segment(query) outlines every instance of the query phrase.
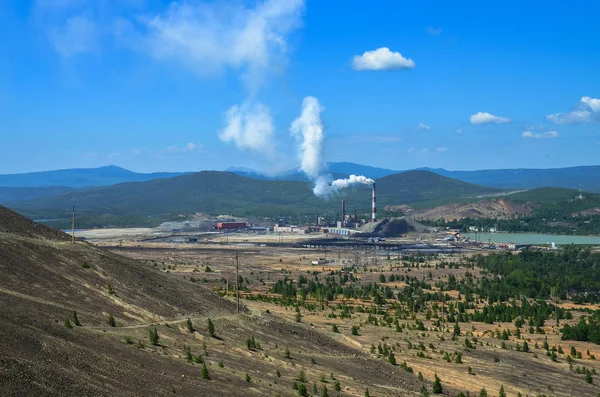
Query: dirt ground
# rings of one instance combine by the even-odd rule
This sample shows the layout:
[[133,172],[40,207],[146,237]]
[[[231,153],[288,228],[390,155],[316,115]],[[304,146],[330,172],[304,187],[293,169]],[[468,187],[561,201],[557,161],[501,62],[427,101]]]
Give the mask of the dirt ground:
[[[475,278],[480,276],[478,269],[435,268],[440,261],[462,263],[467,253],[433,258],[406,268],[403,258],[375,255],[373,250],[296,248],[239,243],[178,244],[142,241],[149,231],[125,235],[119,231],[99,235],[103,241],[70,243],[70,238],[41,228],[34,233],[15,216],[9,223],[20,232],[12,234],[9,227],[0,232],[0,270],[6,276],[0,279],[0,394],[9,396],[120,395],[159,395],[298,396],[292,385],[305,384],[311,396],[321,395],[326,387],[330,396],[364,396],[367,388],[371,396],[420,396],[422,388],[431,393],[435,374],[441,379],[444,395],[455,396],[460,392],[476,395],[484,387],[492,397],[503,386],[508,395],[598,397],[600,378],[594,374],[594,384],[585,383],[584,376],[571,371],[566,359],[572,345],[583,355],[572,365],[600,372],[600,346],[584,342],[562,341],[551,321],[546,321],[545,335],[522,333],[531,350],[528,354],[515,349],[514,323],[460,323],[461,335],[452,339],[452,324],[439,327],[426,318],[426,306],[399,320],[400,332],[383,321],[384,304],[375,315],[380,325],[367,322],[368,314],[359,312],[359,308],[373,309],[373,301],[337,298],[322,305],[308,299],[315,309],[299,308],[299,316],[294,307],[258,298],[271,295],[271,286],[285,277],[296,281],[301,275],[323,279],[333,271],[352,271],[360,283],[379,282],[380,274],[416,277],[434,283],[452,275],[461,280],[469,271]],[[541,347],[546,337],[549,345],[563,347],[554,363]],[[241,313],[236,313],[235,283],[237,270],[242,280]],[[375,349],[380,343],[392,349],[398,365],[393,365]],[[505,348],[490,332],[505,329],[512,331]],[[344,304],[356,309],[347,319],[340,316]],[[395,292],[405,287],[405,282],[386,283]],[[444,356],[454,357],[461,352],[463,363],[445,361]],[[148,334],[155,329],[160,338],[154,345]],[[412,313],[409,302],[398,306],[406,313]],[[199,377],[205,364],[211,380]],[[208,319],[214,324],[215,336],[208,333]],[[473,340],[475,348],[465,348],[465,338]],[[426,330],[416,330],[416,319],[422,321]],[[458,299],[457,291],[447,291],[453,301]],[[72,312],[76,311],[81,325],[75,325]],[[573,306],[574,323],[581,313]],[[249,348],[248,339],[259,343]],[[317,266],[312,261],[327,261]]]
[[[322,311],[309,311],[301,308],[302,323],[310,325],[312,329],[385,364],[386,358],[370,352],[370,346],[385,343],[395,346],[397,362],[406,361],[414,370],[414,374],[421,372],[426,384],[433,382],[435,373],[441,378],[445,389],[450,393],[466,392],[477,393],[483,388],[495,396],[502,385],[508,395],[586,396],[597,397],[598,386],[585,383],[584,376],[571,371],[566,359],[572,345],[583,354],[582,360],[575,360],[574,367],[583,366],[600,372],[600,362],[589,358],[595,356],[600,358],[600,347],[586,342],[561,341],[557,329],[549,319],[546,323],[545,335],[523,333],[523,339],[514,338],[515,326],[511,323],[461,323],[462,333],[456,341],[451,338],[452,324],[445,329],[436,331],[431,321],[427,320],[423,312],[417,313],[416,318],[422,320],[428,331],[406,330],[398,334],[393,327],[367,325],[367,313],[354,313],[351,319],[331,318],[327,315],[333,312],[337,302],[329,302],[329,308]],[[295,279],[304,274],[317,272],[321,277],[347,266],[356,258],[356,253],[348,250],[334,250],[326,253],[331,263],[316,266],[311,264],[312,260],[325,259],[323,250],[268,247],[247,247],[240,249],[218,247],[186,248],[166,247],[156,248],[143,246],[115,249],[119,254],[132,257],[154,267],[157,262],[158,267],[188,282],[192,276],[196,282],[216,291],[225,291],[228,277],[231,290],[235,276],[235,254],[237,251],[240,265],[239,274],[249,282],[250,295],[266,294],[275,281],[284,277]],[[435,269],[435,264],[441,261],[460,262],[465,254],[434,259],[427,263],[433,267],[403,268],[401,261],[378,258],[376,262],[365,251],[361,260],[368,264],[368,271],[360,271],[358,277],[365,283],[378,281],[380,274],[397,274],[426,279],[432,276],[432,281],[447,279],[452,274],[459,280],[468,272],[476,277],[480,276],[478,269]],[[253,313],[267,313],[293,322],[296,314],[292,308],[255,300],[241,299]],[[552,362],[541,347],[546,337],[550,346],[561,346],[564,353],[558,355],[558,362]],[[506,330],[513,334],[506,343],[507,348],[502,348],[502,342],[494,337],[492,332]],[[445,352],[451,355],[456,352],[462,353],[462,364],[448,363],[443,359]],[[516,341],[522,343],[525,339],[531,348],[529,354],[515,350]],[[476,349],[469,349],[464,346],[464,337],[477,338]],[[359,336],[352,336],[351,329],[354,324],[360,326]],[[393,288],[403,288],[405,283],[387,283]],[[577,321],[579,307],[568,306],[575,310],[573,322]],[[458,298],[458,291],[448,291],[453,300]],[[330,332],[334,323],[339,328],[340,334]],[[426,347],[423,351],[414,347],[421,343]],[[414,324],[414,320],[409,319],[399,323]],[[233,301],[235,293],[231,291],[228,298]],[[242,297],[247,298],[248,294],[243,292]]]

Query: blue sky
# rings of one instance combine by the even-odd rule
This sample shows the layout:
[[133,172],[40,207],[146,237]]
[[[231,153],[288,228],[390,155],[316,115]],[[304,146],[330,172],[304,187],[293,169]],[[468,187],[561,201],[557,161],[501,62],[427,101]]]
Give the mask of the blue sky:
[[600,145],[600,42],[597,35],[598,1],[480,1],[442,2],[274,0],[256,1],[62,0],[5,0],[0,3],[0,174],[115,164],[140,172],[215,169],[245,167],[274,172],[299,167],[298,144],[290,134],[290,124],[301,113],[303,97],[314,96],[324,108],[321,115],[325,126],[324,161],[348,161],[396,169],[423,167],[457,169],[512,168],[542,168],[597,164]]

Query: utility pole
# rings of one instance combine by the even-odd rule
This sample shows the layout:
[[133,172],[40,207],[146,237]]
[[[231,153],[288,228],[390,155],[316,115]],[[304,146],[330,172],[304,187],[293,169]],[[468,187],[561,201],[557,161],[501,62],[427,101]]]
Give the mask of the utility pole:
[[72,215],[72,244],[76,243],[75,242],[75,207],[73,204]]
[[442,301],[442,317],[441,321],[442,325],[442,330],[443,334],[445,333],[444,316],[444,308],[445,310],[444,301],[444,296],[443,285],[440,289]]
[[229,294],[229,273],[227,273],[226,284],[226,296],[230,295]]
[[240,252],[236,251],[236,289],[237,309],[237,314],[241,313],[240,312],[239,293],[239,253]]
[[556,287],[553,287],[551,290],[551,298],[555,305],[555,313],[556,325],[559,326],[558,307],[558,298],[556,292]]

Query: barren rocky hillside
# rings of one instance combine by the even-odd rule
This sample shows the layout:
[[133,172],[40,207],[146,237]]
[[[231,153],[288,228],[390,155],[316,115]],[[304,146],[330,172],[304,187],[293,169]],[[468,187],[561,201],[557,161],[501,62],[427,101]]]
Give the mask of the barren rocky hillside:
[[[414,377],[400,373],[395,368],[373,359],[369,355],[315,330],[309,324],[296,324],[264,312],[235,314],[235,304],[194,283],[178,278],[151,265],[122,257],[83,242],[71,244],[69,236],[35,224],[4,208],[0,208],[0,298],[0,388],[2,396],[159,396],[163,395],[292,396],[298,393],[291,387],[301,368],[309,379],[318,381],[320,374],[333,374],[345,384],[340,395],[361,395],[366,386],[375,391],[394,387],[389,395],[417,395],[418,385]],[[254,337],[261,342],[260,348],[249,350],[246,344],[248,337]],[[209,317],[214,325],[217,337],[211,337],[206,329]],[[148,335],[156,329],[159,339],[152,342]],[[210,379],[200,379],[205,364]],[[186,324],[189,317],[192,324],[192,333]],[[289,349],[290,357],[283,354]]]
[[485,218],[498,219],[508,219],[529,214],[533,211],[534,205],[529,203],[525,204],[517,204],[509,200],[499,199],[501,200],[488,200],[476,202],[462,203],[455,203],[436,207],[428,209],[413,211],[408,214],[415,219],[426,219],[437,220],[442,218],[448,221],[469,217],[475,219]]

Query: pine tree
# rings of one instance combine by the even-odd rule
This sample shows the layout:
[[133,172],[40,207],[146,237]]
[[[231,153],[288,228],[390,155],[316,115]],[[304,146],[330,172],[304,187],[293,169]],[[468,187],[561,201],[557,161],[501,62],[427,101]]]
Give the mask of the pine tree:
[[506,393],[502,384],[501,387],[499,391],[499,396],[497,397],[507,397]]
[[156,328],[149,330],[149,341],[152,345],[157,346],[158,346],[160,337],[159,336]]
[[329,397],[328,395],[328,391],[325,385],[324,385],[321,393],[321,397]]
[[72,329],[73,327],[69,319],[66,319],[64,322],[64,326],[69,329]]
[[393,353],[393,352],[390,351],[388,358],[388,360],[390,364],[395,366],[397,364],[396,361],[395,357]]
[[337,379],[334,383],[334,387],[335,391],[341,391],[341,386],[339,381]]
[[432,389],[433,393],[438,394],[442,393],[443,389],[442,387],[440,378],[437,375],[437,373],[435,373],[435,380],[433,384]]
[[193,333],[194,331],[193,325],[191,320],[189,317],[186,322],[186,327],[189,333]]
[[210,336],[211,337],[215,337],[215,330],[214,325],[209,317],[207,324],[208,332]]
[[114,318],[113,316],[109,314],[108,319],[107,317],[107,322],[110,327],[116,327],[116,323]]
[[73,310],[72,315],[73,324],[77,326],[81,326],[81,324],[78,319],[77,312]]
[[368,388],[367,389],[366,387],[364,396],[366,397],[370,397],[370,394]]
[[308,392],[305,385],[301,383],[299,384],[298,385],[298,390],[297,388],[298,394],[298,396],[306,397],[308,396]]
[[202,367],[200,377],[205,380],[209,380],[211,379],[207,368],[205,362]]
[[455,323],[453,330],[453,334],[457,336],[459,336],[461,331],[459,326],[458,323]]

